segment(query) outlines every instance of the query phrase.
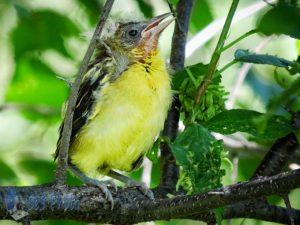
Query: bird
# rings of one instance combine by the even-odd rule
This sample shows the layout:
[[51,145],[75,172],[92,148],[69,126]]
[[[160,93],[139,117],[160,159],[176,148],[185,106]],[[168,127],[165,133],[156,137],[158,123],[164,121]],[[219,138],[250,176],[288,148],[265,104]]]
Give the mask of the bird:
[[[166,13],[145,21],[115,21],[109,25],[106,32],[98,40],[93,58],[89,64],[88,69],[81,82],[73,116],[70,146],[68,153],[68,166],[72,173],[86,184],[94,185],[100,188],[108,200],[112,202],[112,196],[107,187],[109,185],[116,186],[110,181],[97,180],[98,175],[107,176],[125,183],[128,187],[136,187],[149,197],[153,199],[153,194],[144,183],[134,181],[118,171],[129,172],[139,168],[146,153],[150,150],[158,135],[163,128],[167,113],[172,101],[171,86],[171,79],[164,60],[159,54],[158,45],[158,40],[162,32],[174,19],[172,13]],[[61,147],[62,130],[65,125],[61,123],[55,156],[56,160]]]

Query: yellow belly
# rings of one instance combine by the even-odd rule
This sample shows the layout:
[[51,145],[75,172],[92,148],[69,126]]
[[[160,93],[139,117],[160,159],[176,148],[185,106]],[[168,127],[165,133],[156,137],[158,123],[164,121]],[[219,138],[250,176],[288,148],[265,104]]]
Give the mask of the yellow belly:
[[146,71],[143,64],[135,64],[126,71],[114,82],[102,88],[98,101],[94,109],[94,113],[87,124],[82,128],[78,136],[71,147],[70,152],[71,162],[79,168],[83,172],[91,176],[97,175],[97,172],[104,174],[113,169],[128,171],[132,170],[132,165],[139,157],[147,152],[151,147],[158,133],[162,130],[169,106],[171,102],[170,79],[165,67],[164,63],[158,55],[152,57],[151,62],[151,68]]

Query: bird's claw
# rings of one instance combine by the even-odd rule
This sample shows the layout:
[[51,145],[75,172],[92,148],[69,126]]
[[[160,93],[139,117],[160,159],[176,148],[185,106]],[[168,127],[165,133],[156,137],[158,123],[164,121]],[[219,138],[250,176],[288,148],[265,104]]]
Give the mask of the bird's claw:
[[112,195],[108,188],[107,188],[106,184],[100,183],[102,184],[97,185],[97,187],[99,187],[101,191],[105,196],[105,199],[110,203],[111,207],[112,210],[114,205],[114,204]]
[[125,187],[130,188],[136,188],[140,191],[147,197],[152,200],[154,200],[154,195],[153,193],[147,186],[144,182],[128,181],[125,185]]
[[117,191],[117,187],[115,183],[111,180],[104,181],[94,180],[96,181],[92,184],[91,185],[98,187],[105,196],[105,199],[110,203],[111,207],[112,210],[114,206],[114,203],[113,198],[111,192],[108,188],[108,186],[112,187],[115,191]]

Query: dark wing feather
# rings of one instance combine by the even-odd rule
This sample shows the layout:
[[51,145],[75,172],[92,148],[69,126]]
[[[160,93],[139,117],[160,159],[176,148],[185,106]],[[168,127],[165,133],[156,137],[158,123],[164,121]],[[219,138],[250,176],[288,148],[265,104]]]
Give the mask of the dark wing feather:
[[[80,130],[86,123],[91,112],[93,105],[95,101],[95,97],[94,93],[95,91],[99,92],[101,88],[101,82],[108,73],[108,65],[110,60],[107,56],[102,62],[99,58],[93,61],[91,65],[89,65],[89,69],[82,82],[78,94],[78,96],[74,112],[70,142],[70,146],[71,146]],[[59,138],[57,144],[57,148],[54,157],[55,161],[58,156],[59,150],[61,146],[62,132],[65,123],[62,123],[59,129]]]

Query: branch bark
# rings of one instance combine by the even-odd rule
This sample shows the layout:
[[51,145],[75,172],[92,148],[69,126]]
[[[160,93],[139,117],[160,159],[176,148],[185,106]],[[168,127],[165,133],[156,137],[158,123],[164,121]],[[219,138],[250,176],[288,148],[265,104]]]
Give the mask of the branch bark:
[[269,150],[260,164],[257,168],[254,174],[251,179],[255,179],[260,176],[271,176],[275,174],[280,172],[288,161],[293,155],[299,146],[299,144],[297,138],[294,133],[290,133],[287,135],[277,140]]
[[[285,193],[290,190],[300,187],[300,169],[292,171],[279,174],[275,176],[253,180],[249,182],[243,182],[214,190],[204,193],[197,194],[190,196],[177,196],[172,198],[158,199],[152,201],[146,198],[136,190],[128,189],[121,189],[117,192],[112,191],[115,204],[114,210],[110,210],[110,205],[105,199],[102,193],[98,188],[69,186],[60,187],[48,185],[25,187],[0,187],[0,219],[11,219],[15,213],[25,212],[30,220],[53,219],[71,219],[89,222],[120,224],[120,220],[124,224],[131,224],[146,221],[176,219],[190,218],[194,215],[207,212],[209,210],[244,201],[247,201],[266,196],[277,194]],[[300,219],[298,214],[294,219]],[[154,195],[159,195],[156,191]],[[232,218],[235,215],[231,214]]]
[[[172,47],[171,52],[170,65],[173,71],[177,72],[183,69],[185,60],[185,50],[186,40],[189,24],[189,20],[193,4],[193,0],[180,0],[177,5],[177,16],[176,23],[172,41]],[[163,142],[160,147],[161,151],[161,175],[160,188],[165,190],[165,192],[173,193],[175,190],[176,184],[179,177],[179,170],[174,157],[167,143]],[[174,99],[166,120],[164,128],[163,135],[167,137],[173,142],[176,138],[178,127],[180,102],[178,96],[174,96]]]

